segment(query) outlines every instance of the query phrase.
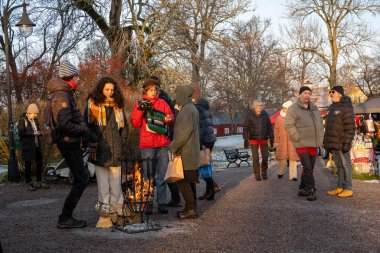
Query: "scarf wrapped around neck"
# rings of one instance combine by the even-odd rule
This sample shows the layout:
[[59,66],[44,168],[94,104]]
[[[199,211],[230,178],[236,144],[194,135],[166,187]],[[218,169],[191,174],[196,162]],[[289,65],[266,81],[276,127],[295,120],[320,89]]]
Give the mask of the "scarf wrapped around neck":
[[117,124],[119,129],[123,127],[124,127],[124,117],[123,110],[116,105],[113,98],[107,98],[106,101],[101,104],[97,105],[93,103],[95,102],[91,99],[88,100],[88,122],[90,123],[94,123],[99,126],[106,126],[107,124],[106,107],[113,107],[113,109]]

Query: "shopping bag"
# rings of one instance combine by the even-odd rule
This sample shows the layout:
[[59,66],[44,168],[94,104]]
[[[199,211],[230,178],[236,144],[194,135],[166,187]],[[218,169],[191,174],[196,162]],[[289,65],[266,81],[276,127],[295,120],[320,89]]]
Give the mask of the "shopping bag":
[[169,161],[167,172],[166,172],[164,180],[169,183],[171,183],[184,179],[184,174],[182,161],[181,156],[175,156],[174,159]]
[[209,165],[211,160],[211,154],[210,149],[207,148],[203,146],[200,152],[199,163],[199,167],[201,167]]
[[211,178],[212,176],[212,169],[211,162],[209,165],[205,166],[200,166],[198,169],[199,178],[204,179]]

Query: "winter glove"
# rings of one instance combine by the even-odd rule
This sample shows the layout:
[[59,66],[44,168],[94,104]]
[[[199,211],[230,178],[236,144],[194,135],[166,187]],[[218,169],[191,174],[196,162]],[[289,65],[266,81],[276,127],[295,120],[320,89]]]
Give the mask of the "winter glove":
[[351,144],[343,144],[342,152],[344,153],[348,153],[346,152],[350,151],[351,147]]
[[244,147],[245,149],[249,148],[249,140],[248,139],[244,139]]
[[91,161],[97,161],[97,157],[96,157],[98,145],[98,143],[90,143],[89,147],[90,149],[88,160]]
[[151,105],[150,101],[147,100],[143,100],[138,102],[138,108],[136,109],[143,111],[148,111],[152,109],[152,105]]

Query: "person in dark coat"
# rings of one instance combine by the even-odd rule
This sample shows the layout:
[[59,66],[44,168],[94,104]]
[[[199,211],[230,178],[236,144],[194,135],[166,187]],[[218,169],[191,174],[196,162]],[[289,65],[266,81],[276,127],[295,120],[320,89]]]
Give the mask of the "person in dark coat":
[[[244,146],[248,148],[248,142],[251,146],[253,162],[253,168],[256,180],[259,181],[263,180],[267,180],[268,160],[269,153],[268,144],[268,140],[269,138],[271,147],[273,147],[274,139],[273,129],[270,120],[268,113],[264,109],[264,104],[260,101],[254,101],[252,105],[252,109],[247,113],[243,126],[243,130]],[[259,161],[259,149],[260,149],[262,158],[261,167]]]
[[[181,199],[178,187],[176,182],[171,183],[167,182],[171,195],[171,200],[168,202],[167,207],[180,207],[181,205]],[[176,119],[175,107],[174,109],[175,105],[173,101],[170,97],[161,86],[161,81],[159,77],[155,75],[153,75],[148,78],[151,79],[155,80],[158,82],[159,92],[159,98],[163,99],[169,106],[172,112]],[[168,135],[171,142],[173,140],[174,130],[174,124],[168,126]]]
[[185,208],[181,211],[177,212],[177,217],[181,219],[189,219],[198,218],[196,191],[196,183],[198,183],[199,149],[200,145],[199,140],[199,117],[198,112],[192,101],[192,97],[194,90],[192,86],[177,86],[176,91],[176,103],[179,107],[179,111],[176,121],[175,119],[174,133],[174,137],[172,142],[169,147],[170,151],[175,155],[181,156],[183,165],[184,175],[184,179],[177,182],[177,184],[185,201]]
[[[29,191],[34,191],[38,189],[47,189],[50,187],[42,182],[42,172],[43,162],[41,148],[41,133],[39,125],[37,118],[39,111],[37,104],[32,103],[27,107],[27,111],[20,118],[18,122],[18,129],[20,137],[20,141],[22,146],[22,158],[25,163],[25,176],[27,185]],[[35,185],[32,181],[32,174],[31,170],[33,161],[35,162],[36,176],[37,183]]]
[[76,104],[74,97],[74,92],[77,87],[80,80],[78,69],[67,60],[61,60],[59,70],[59,78],[55,78],[49,81],[47,85],[47,90],[51,98],[51,107],[52,115],[59,137],[57,143],[57,147],[67,164],[74,179],[71,190],[65,201],[60,215],[58,221],[57,228],[63,229],[66,228],[81,228],[87,225],[86,220],[78,220],[73,217],[73,212],[82,195],[83,192],[87,186],[89,179],[89,174],[84,165],[81,147],[82,139],[86,137],[88,129],[80,111]]
[[353,195],[352,186],[352,169],[350,155],[351,143],[355,134],[355,120],[354,111],[351,99],[347,96],[344,95],[344,90],[342,86],[335,86],[331,88],[329,94],[333,103],[329,107],[326,119],[324,139],[324,148],[332,151],[334,161],[337,167],[338,174],[337,187],[329,192],[328,190],[328,196],[349,197]]
[[96,205],[96,209],[99,213],[100,217],[96,227],[99,228],[109,228],[118,223],[123,223],[123,196],[120,184],[121,180],[121,161],[123,158],[123,148],[127,144],[128,130],[124,112],[122,108],[124,107],[124,99],[118,84],[112,77],[102,77],[97,83],[88,100],[84,115],[85,120],[89,128],[89,138],[91,150],[90,155],[90,160],[95,166],[98,189],[98,201]]
[[[216,141],[216,137],[214,133],[212,118],[209,108],[210,108],[209,103],[206,99],[202,98],[197,98],[194,102],[199,114],[199,130],[201,149],[203,145],[208,149],[210,149],[210,153],[212,153],[212,149]],[[198,199],[203,200],[214,200],[214,196],[216,192],[220,191],[220,189],[213,179],[212,177],[204,179],[206,183],[206,192]]]

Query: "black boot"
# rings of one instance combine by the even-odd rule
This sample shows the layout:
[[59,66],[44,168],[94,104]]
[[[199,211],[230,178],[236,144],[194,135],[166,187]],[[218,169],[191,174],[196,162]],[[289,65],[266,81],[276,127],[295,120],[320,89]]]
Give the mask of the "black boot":
[[221,189],[212,178],[212,185],[214,193],[216,193],[220,191]]
[[309,191],[308,197],[307,195],[307,200],[310,201],[315,201],[316,199],[316,190],[317,189],[313,188]]
[[208,198],[212,190],[210,186],[209,182],[206,181],[206,191],[203,195],[198,198],[200,200],[204,200]]

